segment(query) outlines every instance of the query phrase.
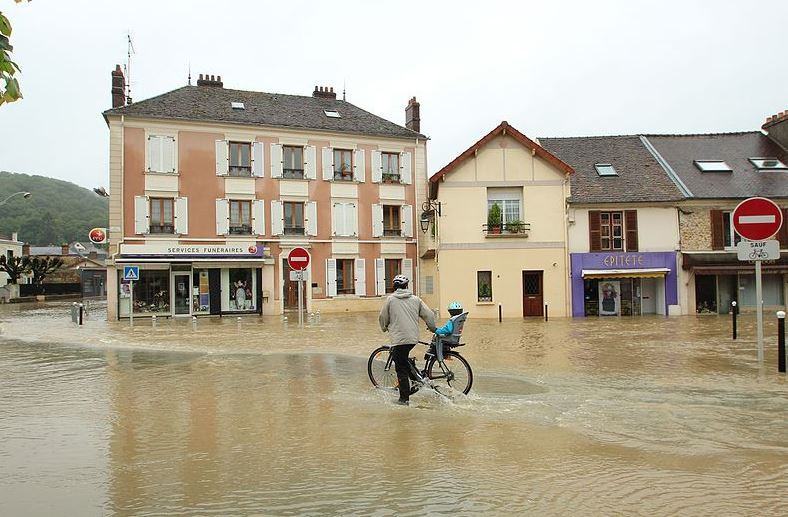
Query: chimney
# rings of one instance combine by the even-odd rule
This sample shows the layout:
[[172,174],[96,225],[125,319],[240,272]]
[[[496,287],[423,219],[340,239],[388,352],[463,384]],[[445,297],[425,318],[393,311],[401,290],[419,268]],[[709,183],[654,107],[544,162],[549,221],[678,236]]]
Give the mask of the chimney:
[[117,108],[125,106],[125,78],[120,65],[116,65],[116,69],[111,72],[112,84],[111,92],[112,100],[112,107]]
[[336,94],[333,89],[333,87],[322,87],[315,86],[312,96],[318,98],[336,99]]
[[420,104],[416,100],[415,96],[408,101],[406,109],[406,122],[405,126],[410,129],[416,132],[420,133]]
[[768,138],[776,143],[785,150],[788,151],[788,109],[768,117],[762,127],[762,128],[767,134]]
[[16,242],[17,240],[18,242],[18,233],[16,232],[12,232],[11,240]]
[[30,245],[29,243],[25,243],[22,247],[22,255],[25,256],[30,256]]
[[69,244],[66,243],[61,245],[61,255],[66,256],[70,255]]
[[223,88],[223,84],[221,76],[217,76],[205,74],[200,74],[197,82],[197,86],[214,87]]

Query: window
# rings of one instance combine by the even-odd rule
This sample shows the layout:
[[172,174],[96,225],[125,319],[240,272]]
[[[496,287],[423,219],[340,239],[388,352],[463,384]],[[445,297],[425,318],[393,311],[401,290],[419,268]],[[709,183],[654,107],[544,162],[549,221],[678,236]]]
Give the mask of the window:
[[477,302],[492,302],[492,271],[477,271]]
[[[140,269],[140,276],[139,280],[134,282],[133,300],[134,304],[133,310],[134,314],[147,313],[170,313],[170,270],[154,270]],[[122,282],[122,297],[127,297],[124,295],[130,284]],[[122,279],[122,270],[119,273]]]
[[353,180],[352,155],[352,151],[340,149],[333,149],[334,165],[334,180],[345,180],[349,181]]
[[150,198],[150,220],[149,233],[154,234],[170,234],[174,233],[174,200],[171,198]]
[[382,177],[383,182],[394,183],[400,183],[400,175],[399,154],[395,153],[384,152],[381,153]]
[[623,212],[600,212],[600,242],[601,250],[623,250]]
[[401,211],[401,207],[396,205],[383,205],[383,236],[402,236],[401,225],[401,220],[400,215]]
[[732,170],[726,162],[718,160],[695,160],[694,163],[698,169],[702,172],[731,172]]
[[283,156],[283,177],[293,179],[304,179],[304,166],[303,147],[297,146],[282,146]]
[[394,292],[393,281],[394,277],[400,274],[402,270],[402,259],[385,259],[385,269],[386,289],[386,293],[390,293]]
[[147,138],[147,145],[146,154],[147,163],[146,168],[147,172],[160,173],[176,173],[176,151],[175,138],[171,136],[157,135],[149,135]]
[[[520,223],[522,218],[521,213],[522,197],[523,193],[522,188],[488,188],[487,191],[488,204],[487,202],[488,216],[487,225],[506,225],[512,223]],[[490,211],[494,205],[498,205],[501,213],[501,218],[497,221],[493,221],[490,217]]]
[[733,227],[732,220],[732,212],[723,212],[723,244],[725,248],[733,248],[741,241],[741,237],[735,231]]
[[235,110],[244,110],[245,108],[245,106],[243,102],[231,102],[231,108]]
[[341,118],[341,116],[338,111],[334,110],[324,110],[324,113],[327,117],[332,118]]
[[594,165],[594,166],[599,176],[616,176],[618,175],[612,164],[598,163]]
[[192,314],[205,314],[210,312],[210,296],[209,273],[208,269],[194,269],[192,283],[193,288],[192,297]]
[[284,235],[304,235],[304,203],[300,202],[283,202],[284,230]]
[[251,176],[251,143],[229,142],[229,176]]
[[788,170],[788,166],[778,159],[773,157],[769,157],[767,158],[749,158],[749,160],[754,166],[760,170]]
[[355,294],[354,268],[354,259],[336,259],[336,270],[337,294]]
[[7,251],[7,260],[9,260],[13,259],[14,255],[14,254],[13,250],[9,249]]
[[230,212],[230,222],[229,233],[237,235],[250,234],[252,233],[251,219],[251,201],[245,200],[230,200],[229,204]]

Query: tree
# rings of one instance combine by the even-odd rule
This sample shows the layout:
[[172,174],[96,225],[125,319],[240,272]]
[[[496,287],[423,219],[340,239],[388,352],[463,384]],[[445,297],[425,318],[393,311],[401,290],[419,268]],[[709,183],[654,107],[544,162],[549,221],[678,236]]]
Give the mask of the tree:
[[29,265],[26,257],[13,257],[7,258],[4,254],[0,258],[0,271],[5,272],[9,277],[9,283],[16,284],[18,280],[21,276],[29,271]]
[[[10,22],[7,17],[0,11],[0,107],[3,103],[14,102],[22,97],[18,81],[14,76],[16,73],[21,71],[18,65],[10,59],[10,54],[13,49],[10,40],[12,29]],[[24,0],[15,0],[16,3],[20,3]]]
[[56,271],[63,265],[63,260],[58,257],[33,257],[28,259],[28,267],[33,276],[33,283],[40,287],[47,276]]

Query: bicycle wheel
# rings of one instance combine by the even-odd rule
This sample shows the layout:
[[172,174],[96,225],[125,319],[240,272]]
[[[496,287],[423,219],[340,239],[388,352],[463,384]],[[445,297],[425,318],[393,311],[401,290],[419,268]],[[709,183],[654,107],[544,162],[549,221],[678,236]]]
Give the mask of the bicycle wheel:
[[472,370],[468,362],[459,353],[452,351],[446,351],[444,354],[444,362],[449,371],[448,373],[443,372],[436,358],[431,358],[427,370],[427,375],[433,382],[439,386],[446,386],[456,391],[466,394],[470,391],[473,381],[473,375]]
[[398,381],[393,361],[390,355],[390,348],[382,346],[372,352],[368,361],[368,374],[371,381],[374,386],[379,388],[393,390],[398,389]]

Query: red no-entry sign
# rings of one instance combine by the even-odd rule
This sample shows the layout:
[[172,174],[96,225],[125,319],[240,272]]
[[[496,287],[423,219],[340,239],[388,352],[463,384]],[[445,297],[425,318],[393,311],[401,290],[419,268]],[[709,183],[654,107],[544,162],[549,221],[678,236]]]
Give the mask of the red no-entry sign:
[[288,263],[291,269],[299,271],[305,270],[308,266],[310,261],[310,257],[306,249],[299,247],[295,247],[288,255]]
[[768,239],[778,232],[783,222],[782,212],[779,206],[769,199],[760,197],[754,197],[742,201],[735,209],[732,215],[732,223],[736,232],[743,238],[753,241],[760,241]]

